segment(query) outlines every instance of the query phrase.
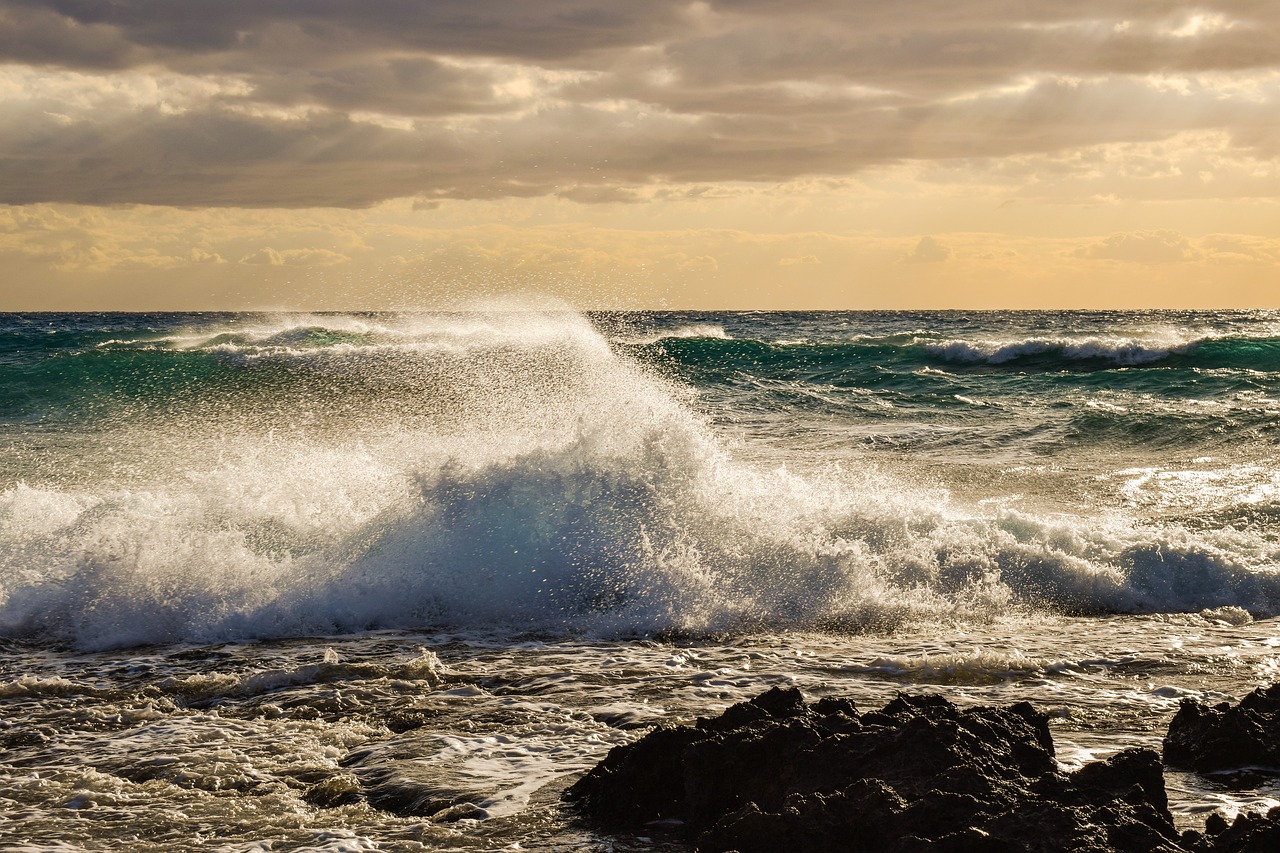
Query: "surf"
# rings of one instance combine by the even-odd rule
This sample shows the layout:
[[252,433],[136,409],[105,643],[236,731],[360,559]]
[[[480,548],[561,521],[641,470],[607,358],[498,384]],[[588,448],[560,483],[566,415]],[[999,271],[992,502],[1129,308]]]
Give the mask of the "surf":
[[[742,631],[888,631],[938,622],[981,623],[1046,610],[1070,613],[1193,611],[1233,606],[1260,616],[1280,612],[1274,549],[1265,541],[1231,532],[1190,533],[1122,518],[1078,518],[1021,510],[1012,504],[970,505],[874,462],[851,469],[748,458],[721,428],[699,389],[572,309],[508,305],[450,314],[217,316],[128,329],[102,329],[56,356],[63,364],[120,356],[131,389],[124,393],[119,371],[71,370],[76,382],[103,383],[90,419],[55,419],[57,442],[30,449],[50,423],[22,434],[29,464],[0,490],[0,628],[4,636],[93,648],[438,627],[580,636],[709,635]],[[699,329],[719,347],[730,333],[718,326]],[[681,332],[662,345],[703,339]]]

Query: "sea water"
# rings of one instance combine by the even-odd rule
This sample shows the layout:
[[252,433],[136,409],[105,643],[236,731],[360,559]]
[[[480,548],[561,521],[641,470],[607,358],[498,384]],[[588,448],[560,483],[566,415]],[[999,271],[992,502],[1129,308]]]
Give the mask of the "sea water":
[[[0,848],[19,850],[681,850],[671,838],[608,838],[583,829],[559,804],[559,793],[608,751],[662,722],[687,722],[779,684],[875,706],[901,690],[941,692],[962,705],[1030,700],[1047,712],[1064,766],[1159,741],[1180,699],[1229,700],[1280,677],[1280,314],[1272,312],[685,312],[588,314],[525,301],[434,314],[0,314]],[[1279,804],[1280,788],[1263,776],[1228,779],[1167,774],[1179,823]]]

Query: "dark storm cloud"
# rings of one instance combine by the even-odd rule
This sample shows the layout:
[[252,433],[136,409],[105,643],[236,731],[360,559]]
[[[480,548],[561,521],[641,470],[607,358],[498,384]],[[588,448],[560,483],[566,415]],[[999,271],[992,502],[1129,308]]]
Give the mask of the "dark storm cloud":
[[[682,16],[684,4],[663,0],[629,3],[594,0],[539,0],[535,3],[509,0],[220,0],[6,0],[0,8],[48,11],[80,25],[114,28],[126,42],[151,52],[154,57],[230,52],[251,52],[274,43],[273,30],[298,33],[300,53],[314,50],[317,55],[408,50],[556,61],[595,51],[645,44],[670,32]],[[57,61],[70,61],[73,55],[69,50]]]
[[[0,58],[88,67],[152,61],[181,68],[201,65],[251,71],[262,60],[327,63],[334,57],[414,51],[607,68],[612,53],[653,44],[694,79],[756,80],[805,79],[816,72],[868,80],[927,78],[939,71],[992,75],[1047,69],[1102,73],[1270,66],[1280,54],[1275,32],[1280,10],[1249,0],[1203,4],[1171,2],[1037,2],[921,0],[906,3],[824,2],[749,2],[680,3],[667,0],[627,3],[616,0],[363,0],[30,0],[2,0],[0,7],[10,29],[31,37],[6,39]],[[1196,14],[1221,14],[1238,25],[1190,43],[1161,36],[1153,28],[1172,31]]]
[[[1183,131],[1220,130],[1255,156],[1275,156],[1276,66],[1280,66],[1279,11],[1261,3],[1077,2],[881,2],[733,0],[694,3],[557,0],[536,3],[488,0],[220,0],[0,0],[0,57],[16,82],[0,105],[0,202],[59,201],[282,206],[370,204],[389,197],[462,198],[552,194],[587,201],[631,198],[634,189],[660,181],[777,181],[815,174],[841,175],[893,161],[979,159],[1059,151],[1070,147],[1164,139]],[[155,80],[151,94],[137,80]]]
[[50,9],[38,8],[24,8],[23,4],[0,3],[0,61],[44,65],[48,64],[95,69],[122,68],[144,60],[145,52],[134,45],[114,26],[99,24],[84,24]]
[[495,112],[513,107],[512,99],[502,97],[494,91],[499,81],[493,73],[480,69],[463,69],[450,67],[428,57],[397,58],[329,67],[263,66],[254,74],[253,100],[280,105],[303,103],[323,104],[340,110],[381,112],[401,116],[430,116],[448,114]]
[[1004,24],[910,31],[834,27],[811,21],[755,21],[716,36],[673,43],[665,54],[685,82],[693,86],[724,85],[794,79],[844,80],[867,86],[904,90],[913,94],[934,95],[998,83],[1015,75],[1047,72],[1084,75],[1121,73],[1130,74],[1232,70],[1274,66],[1280,59],[1280,43],[1271,29],[1239,27],[1186,40],[1131,26],[1116,31],[1116,24],[1067,23],[1053,29]]

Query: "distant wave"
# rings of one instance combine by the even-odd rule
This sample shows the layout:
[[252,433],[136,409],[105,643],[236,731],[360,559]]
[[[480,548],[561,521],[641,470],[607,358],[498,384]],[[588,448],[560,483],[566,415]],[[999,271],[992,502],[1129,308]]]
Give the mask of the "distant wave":
[[[485,371],[517,370],[542,356],[542,347],[569,355],[590,346],[598,360],[632,357],[656,362],[662,370],[694,383],[758,379],[792,383],[795,394],[811,394],[813,387],[877,389],[907,395],[943,393],[947,400],[985,400],[958,380],[945,389],[934,380],[973,372],[1076,372],[1132,368],[1111,381],[1147,394],[1154,369],[1280,373],[1280,338],[1165,331],[1105,336],[1044,335],[1014,338],[931,338],[919,332],[817,338],[813,335],[770,338],[731,333],[716,323],[685,323],[639,333],[627,331],[570,336],[562,323],[546,321],[555,312],[503,311],[501,323],[476,313],[364,317],[308,316],[222,320],[168,334],[114,334],[10,374],[16,405],[30,406],[40,399],[64,401],[68,413],[91,401],[98,408],[174,405],[239,389],[250,395],[263,395],[264,384],[276,383],[281,396],[333,395],[342,376],[352,384],[341,393],[357,393],[356,383],[371,388],[421,386],[424,404],[451,386],[460,395],[461,376],[483,381]],[[378,404],[404,407],[408,399],[383,397]],[[192,396],[204,382],[212,385],[209,395]]]
[[916,343],[927,352],[948,361],[992,364],[997,365],[1019,360],[1050,355],[1068,361],[1096,360],[1127,366],[1151,364],[1174,354],[1185,354],[1193,351],[1210,338],[1203,336],[1183,338],[1175,336],[1152,337],[1116,337],[1035,337],[1010,341],[988,340],[956,340],[932,341],[917,339]]
[[1064,336],[1029,337],[1010,341],[957,339],[937,341],[917,338],[914,344],[933,357],[948,363],[1023,366],[1051,369],[1056,365],[1076,367],[1092,362],[1108,366],[1131,367],[1170,366],[1185,368],[1252,370],[1274,372],[1280,370],[1280,338],[1269,336],[1233,336],[1210,333],[1161,333],[1148,335],[1074,337]]
[[616,339],[618,343],[640,346],[645,346],[671,339],[685,339],[704,338],[724,340],[731,339],[723,327],[717,324],[697,323],[675,326],[671,328],[655,330],[637,335],[623,335]]
[[1115,335],[1041,335],[1012,338],[934,338],[925,334],[851,335],[839,338],[785,337],[777,339],[721,335],[663,335],[659,333],[627,340],[641,342],[663,341],[666,354],[679,364],[740,367],[745,370],[793,369],[864,372],[873,368],[918,370],[940,366],[971,366],[1035,371],[1108,369],[1116,367],[1251,370],[1280,373],[1280,337],[1155,330]]

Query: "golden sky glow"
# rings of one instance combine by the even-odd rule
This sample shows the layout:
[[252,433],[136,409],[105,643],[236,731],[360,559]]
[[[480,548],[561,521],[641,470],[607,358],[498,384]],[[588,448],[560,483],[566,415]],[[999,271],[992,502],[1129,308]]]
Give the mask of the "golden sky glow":
[[586,308],[1280,307],[1280,4],[1025,0],[622,2],[615,0],[310,2],[306,0],[0,0],[0,310],[429,308],[511,290],[561,295]]

